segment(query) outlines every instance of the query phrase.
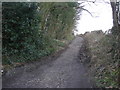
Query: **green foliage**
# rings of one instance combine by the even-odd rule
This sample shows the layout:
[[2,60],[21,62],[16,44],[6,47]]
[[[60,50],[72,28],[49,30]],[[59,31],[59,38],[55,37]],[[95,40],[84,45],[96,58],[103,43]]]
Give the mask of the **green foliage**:
[[118,69],[118,75],[117,80],[118,78],[117,83],[119,87],[120,85],[120,25],[117,26],[119,27],[116,27],[114,26],[111,31],[112,31],[113,39],[114,40],[110,42],[112,42],[112,52],[111,50],[112,56],[114,63],[118,63],[117,69],[118,67],[119,71]]
[[117,27],[113,27],[111,31],[112,31],[113,38],[114,40],[113,39],[114,42],[112,44],[113,51],[112,49],[113,57],[113,59],[119,60],[120,63],[120,26]]
[[117,72],[119,72],[118,77],[118,83],[120,88],[120,24],[118,22],[120,18],[119,15],[120,14],[119,10],[117,11],[116,9],[118,5],[116,4],[120,1],[117,2],[111,2],[112,9],[113,15],[113,28],[111,30],[113,37],[114,42],[112,44],[112,57],[114,61],[119,63],[118,66],[119,71]]
[[102,75],[103,75],[102,78],[96,78],[97,84],[97,86],[102,87],[114,88],[118,87],[117,78],[115,77],[118,77],[118,71],[116,70],[111,70],[111,72],[110,72],[106,70]]
[[30,61],[50,54],[56,50],[56,46],[62,45],[62,43],[56,43],[55,44],[54,39],[61,40],[66,39],[67,41],[72,34],[71,33],[75,23],[76,11],[75,6],[76,8],[77,4],[72,2],[66,3],[57,3],[52,2],[46,3],[39,3],[17,2],[4,2],[2,5],[3,20],[2,24],[3,28],[2,32],[3,34],[3,51],[2,49],[3,57],[3,64],[11,64],[15,62],[21,62]]
[[90,52],[91,56],[91,60],[89,64],[90,66],[90,70],[89,70],[91,74],[95,77],[95,80],[97,87],[115,88],[119,87],[118,86],[118,80],[117,80],[119,75],[117,74],[119,73],[118,68],[118,64],[119,64],[118,60],[114,59],[113,59],[112,55],[113,47],[112,45],[117,41],[115,39],[114,41],[114,36],[110,34],[104,35],[106,34],[101,33],[103,34],[99,34],[93,33],[92,32],[87,35],[86,36],[87,41],[88,39],[88,44],[90,45],[88,45]]
[[[71,35],[72,30],[74,25],[75,20],[74,20],[76,12],[75,8],[74,10],[75,4],[76,3],[42,3],[41,5],[40,3],[41,13],[44,13],[45,11],[45,15],[41,16],[44,18],[41,24],[42,28],[43,31],[43,29],[47,31],[46,32],[47,34],[45,35],[52,37],[50,38],[62,39],[66,39],[67,37],[67,36]],[[55,34],[52,34],[53,33]]]

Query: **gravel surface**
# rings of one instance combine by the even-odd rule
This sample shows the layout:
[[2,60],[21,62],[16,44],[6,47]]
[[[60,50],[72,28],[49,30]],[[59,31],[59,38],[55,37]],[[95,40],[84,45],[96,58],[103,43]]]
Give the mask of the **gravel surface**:
[[86,75],[88,69],[81,63],[80,62],[80,58],[78,57],[79,55],[79,51],[83,42],[83,38],[79,37],[76,37],[68,47],[59,57],[54,60],[50,61],[49,63],[45,63],[41,64],[40,62],[28,64],[24,66],[16,68],[15,68],[10,71],[4,76],[3,77],[3,88],[92,88],[92,84],[89,77],[88,78],[87,73]]

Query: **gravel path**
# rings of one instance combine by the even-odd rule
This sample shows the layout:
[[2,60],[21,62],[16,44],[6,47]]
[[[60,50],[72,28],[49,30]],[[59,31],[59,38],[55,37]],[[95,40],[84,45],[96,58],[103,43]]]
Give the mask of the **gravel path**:
[[82,44],[83,40],[81,37],[76,37],[73,41],[69,46],[67,50],[62,53],[58,58],[48,63],[44,64],[38,64],[40,63],[26,65],[22,67],[16,68],[6,74],[3,78],[3,88],[91,88],[92,86],[92,85],[89,78],[86,74],[86,68],[80,62],[79,56],[78,58],[80,48]]

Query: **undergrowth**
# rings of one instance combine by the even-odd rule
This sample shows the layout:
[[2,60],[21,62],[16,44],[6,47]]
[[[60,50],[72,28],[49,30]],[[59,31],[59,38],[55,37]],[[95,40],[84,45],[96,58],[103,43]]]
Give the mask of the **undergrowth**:
[[94,77],[95,83],[96,81],[96,86],[98,87],[113,88],[117,88],[118,86],[118,72],[119,74],[118,68],[118,64],[119,64],[118,60],[114,59],[112,56],[112,46],[115,40],[114,39],[112,35],[106,35],[103,33],[98,34],[96,30],[96,34],[95,31],[93,34],[93,32],[86,34],[85,38],[87,39],[89,45],[88,46],[88,47],[90,51],[91,56],[91,60],[89,64],[90,68],[90,72]]
[[3,59],[3,63],[2,61],[3,65],[8,65],[6,64],[13,65],[17,63],[24,63],[33,61],[38,60],[39,57],[39,59],[43,57],[48,56],[62,49],[66,46],[67,43],[68,45],[68,41],[66,41],[54,39],[54,40],[51,41],[52,43],[53,44],[49,43],[48,47],[46,44],[46,48],[43,50],[37,50],[39,49],[33,50],[34,52],[30,54],[28,54],[24,52],[17,54],[11,55],[13,56],[5,55],[2,57]]
[[75,26],[76,20],[77,9],[74,8],[78,6],[77,2],[67,2],[63,3],[51,2],[47,3],[43,2],[42,3],[36,2],[5,2],[3,3],[2,4],[2,51],[2,65],[13,65],[16,63],[22,63],[34,61],[39,59],[40,58],[45,57],[63,48],[66,44],[66,43],[70,41],[73,36],[72,35],[72,31]]

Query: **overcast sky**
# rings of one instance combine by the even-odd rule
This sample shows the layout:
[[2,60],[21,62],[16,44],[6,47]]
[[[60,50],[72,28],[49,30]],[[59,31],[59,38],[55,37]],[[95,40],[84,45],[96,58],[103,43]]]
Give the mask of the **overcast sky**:
[[[107,30],[111,28],[112,28],[113,23],[112,16],[112,9],[110,4],[103,2],[104,1],[103,0],[101,0],[101,2],[97,2],[97,0],[95,4],[90,3],[92,4],[84,3],[86,4],[85,8],[90,11],[93,15],[93,18],[88,12],[84,11],[82,13],[80,21],[79,19],[78,21],[77,30],[79,31],[76,33],[80,34],[82,33],[83,35],[86,31],[101,30],[105,31]],[[108,1],[109,3],[109,0],[104,0],[105,1]]]

